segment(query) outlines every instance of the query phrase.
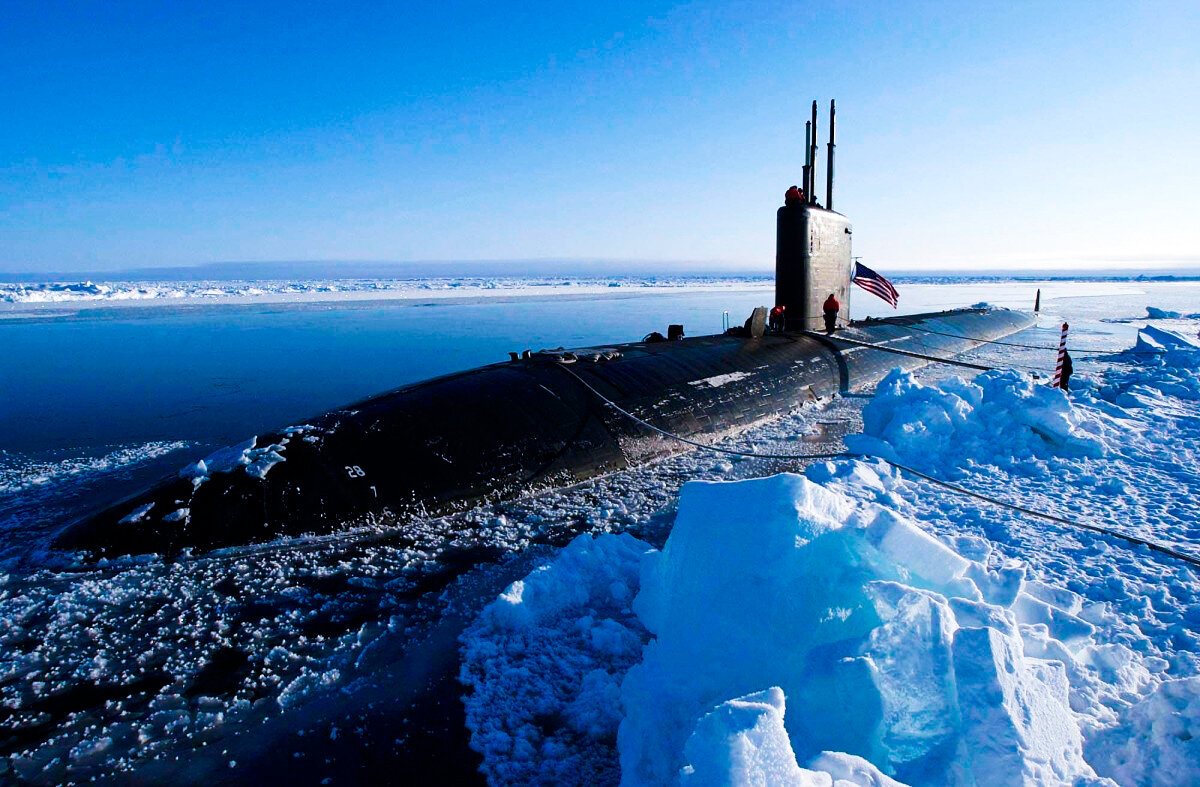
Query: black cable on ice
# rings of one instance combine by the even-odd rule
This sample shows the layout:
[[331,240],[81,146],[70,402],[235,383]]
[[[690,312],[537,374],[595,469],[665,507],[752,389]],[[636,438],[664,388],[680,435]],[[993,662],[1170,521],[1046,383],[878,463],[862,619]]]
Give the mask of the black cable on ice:
[[[890,318],[883,318],[878,321],[900,326],[906,328],[942,336],[967,340],[975,342],[1021,348],[1040,350],[1051,352],[1057,352],[1057,346],[1052,347],[1009,342],[965,336],[938,331],[909,324],[897,322]],[[1069,351],[1074,354],[1119,354],[1125,350],[1101,350],[1076,348]],[[1148,350],[1144,354],[1160,354],[1164,351]]]
[[1200,567],[1200,558],[1194,557],[1164,545],[1129,534],[1084,522],[1076,521],[1010,503],[975,492],[882,457],[873,457],[867,454],[859,454],[847,453],[846,456],[860,456],[866,458],[877,458],[898,469],[952,491],[1019,512],[1065,525],[1111,536],[1151,549]]
[[750,458],[784,460],[856,458],[878,459],[902,472],[915,476],[951,491],[1018,512],[1064,525],[1106,535],[1159,552],[1196,566],[1200,566],[1200,559],[1162,544],[1119,531],[1084,522],[1080,522],[997,499],[940,479],[881,456],[846,451],[835,453],[801,454],[763,454],[720,447],[689,439],[656,426],[626,410],[601,393],[568,367],[559,365],[562,370],[574,378],[583,386],[603,402],[625,417],[661,435],[704,450]]
[[829,340],[891,353],[951,365],[985,371],[1001,370],[1007,368],[982,365],[894,348],[883,345],[852,339],[843,336],[824,334],[813,331],[803,331],[804,334],[823,340]]

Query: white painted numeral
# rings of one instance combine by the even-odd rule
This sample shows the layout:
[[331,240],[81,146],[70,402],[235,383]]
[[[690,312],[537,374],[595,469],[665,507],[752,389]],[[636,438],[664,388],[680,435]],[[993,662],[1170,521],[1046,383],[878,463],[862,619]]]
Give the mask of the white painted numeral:
[[366,476],[365,472],[358,466],[346,466],[345,468],[350,478],[361,478]]

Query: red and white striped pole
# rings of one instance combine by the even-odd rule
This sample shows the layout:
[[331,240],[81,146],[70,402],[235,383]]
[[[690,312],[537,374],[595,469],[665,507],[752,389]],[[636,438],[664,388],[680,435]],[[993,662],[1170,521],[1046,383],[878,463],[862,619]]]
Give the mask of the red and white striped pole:
[[1063,369],[1066,353],[1066,346],[1068,330],[1068,324],[1064,322],[1062,327],[1055,374],[1053,378],[1052,387],[1056,388],[1060,387]]

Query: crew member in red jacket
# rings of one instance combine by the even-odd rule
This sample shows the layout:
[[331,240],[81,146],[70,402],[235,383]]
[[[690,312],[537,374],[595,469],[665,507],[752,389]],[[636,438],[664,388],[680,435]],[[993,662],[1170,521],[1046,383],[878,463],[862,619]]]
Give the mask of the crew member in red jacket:
[[782,332],[785,330],[786,324],[784,316],[785,310],[785,306],[781,304],[777,304],[771,309],[769,315],[769,326],[773,331]]
[[825,324],[826,334],[832,334],[835,329],[838,313],[840,310],[840,304],[835,295],[831,292],[823,305],[823,313]]

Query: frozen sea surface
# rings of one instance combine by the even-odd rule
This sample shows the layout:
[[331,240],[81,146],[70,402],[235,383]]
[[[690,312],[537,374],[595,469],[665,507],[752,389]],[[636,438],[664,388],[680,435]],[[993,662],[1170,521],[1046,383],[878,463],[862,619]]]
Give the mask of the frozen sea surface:
[[[410,677],[456,648],[456,636],[512,583],[555,560],[578,533],[625,535],[662,548],[674,522],[680,486],[690,480],[753,479],[805,465],[691,453],[568,489],[427,522],[400,533],[367,531],[160,562],[134,559],[91,568],[40,563],[28,550],[69,515],[160,472],[159,462],[176,468],[208,448],[430,374],[503,358],[508,349],[612,342],[683,321],[691,333],[716,332],[724,308],[739,316],[769,299],[769,288],[664,295],[454,303],[431,309],[398,305],[140,311],[7,321],[4,380],[27,378],[5,402],[0,502],[10,561],[0,589],[0,691],[7,734],[0,742],[0,777],[42,782],[84,781],[115,772],[151,781],[385,781],[396,758],[410,763],[421,749],[440,754],[440,767],[474,768],[469,750],[444,750],[454,731],[419,729]],[[1026,603],[1017,642],[1044,644],[1043,661],[1081,630],[1108,658],[1069,678],[1069,698],[1088,767],[1128,783],[1164,764],[1186,776],[1194,701],[1180,681],[1196,675],[1196,578],[1191,568],[1108,539],[1063,530],[873,469],[880,482],[833,467],[813,478],[854,500],[888,507],[968,561],[998,572],[1019,565],[1041,605]],[[1124,356],[1079,353],[1073,407],[1117,425],[1095,437],[1109,448],[1103,455],[1033,454],[1017,465],[965,464],[957,481],[1024,504],[1116,526],[1196,550],[1195,493],[1196,402],[1149,380]],[[1200,301],[1198,285],[1127,282],[1043,287],[1043,319],[1012,342],[1051,348],[1063,318],[1073,324],[1072,348],[1108,351],[1132,346],[1149,306],[1188,315]],[[610,655],[574,714],[536,716],[547,731],[575,718],[588,746],[540,753],[549,769],[559,752],[610,776],[617,772],[610,687],[641,654],[610,621],[632,624],[615,582],[638,591],[618,560],[586,638]],[[826,401],[740,436],[732,444],[763,452],[836,450],[844,434],[862,432],[862,397]],[[1028,306],[1032,287],[999,283],[901,288],[912,311],[983,302]],[[729,714],[752,714],[765,752],[781,752],[778,723],[804,707],[798,698],[750,697],[773,686],[752,686],[713,702],[741,701]],[[995,345],[972,353],[982,363],[1048,373],[1054,351]],[[944,386],[961,370],[930,369],[916,378],[924,386]],[[1195,335],[1197,321],[1174,318],[1149,322]],[[212,389],[234,368],[241,388]],[[825,774],[858,765],[822,759]],[[450,685],[438,700],[455,703],[463,689]]]

